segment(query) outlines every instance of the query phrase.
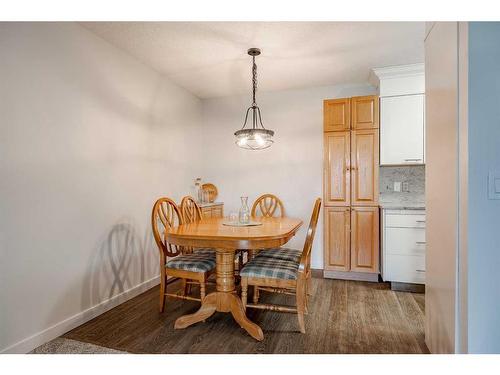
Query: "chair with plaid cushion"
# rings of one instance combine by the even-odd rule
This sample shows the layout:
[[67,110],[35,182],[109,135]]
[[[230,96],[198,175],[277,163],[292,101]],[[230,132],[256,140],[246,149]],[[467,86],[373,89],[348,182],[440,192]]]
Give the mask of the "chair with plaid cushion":
[[[321,204],[321,200],[319,197],[315,202],[304,246],[300,254],[295,251],[282,248],[278,249],[261,251],[258,255],[247,263],[240,272],[242,292],[242,300],[244,307],[246,307],[284,312],[293,312],[298,314],[299,327],[301,332],[305,334],[305,328],[304,315],[306,311],[308,280],[310,277],[311,250],[319,215]],[[258,303],[258,299],[251,304],[247,302],[247,297],[248,285],[251,285],[260,290],[278,293],[293,294],[296,296],[296,307]]]
[[[197,222],[202,220],[202,214],[201,209],[192,196],[184,196],[181,201],[180,209],[184,224],[188,224]],[[184,253],[192,253],[193,251],[198,252],[210,253],[211,252],[215,254],[215,250],[207,248],[199,249],[194,249],[190,247],[184,247],[183,250]]]
[[269,217],[284,217],[285,215],[284,206],[281,200],[276,196],[272,194],[263,194],[255,200],[252,206],[251,212],[251,216],[256,217],[256,216]]
[[192,196],[186,196],[182,198],[180,208],[184,223],[191,223],[202,220],[202,214],[201,209]]
[[[166,242],[164,234],[171,227],[183,224],[183,218],[179,209],[175,202],[168,198],[160,198],[155,203],[152,212],[152,226],[154,237],[160,253],[160,312],[164,311],[166,296],[184,299],[201,301],[205,296],[206,281],[215,268],[216,262],[215,253],[209,249],[204,249],[191,253],[184,253],[182,248]],[[169,276],[191,281],[200,285],[200,298],[188,296],[184,287],[178,294],[167,293],[166,289],[167,279]]]
[[[184,224],[194,223],[202,220],[202,213],[201,209],[193,197],[189,196],[186,196],[181,199],[180,209]],[[189,254],[195,252],[199,254],[203,253],[207,254],[211,254],[215,257],[215,249],[207,248],[201,248],[183,247],[183,254]],[[183,279],[183,286],[185,295],[191,294],[191,288],[192,282],[185,279]]]
[[[272,194],[267,193],[260,196],[255,200],[252,206],[251,213],[251,217],[285,217],[285,211],[284,206],[281,200],[276,196]],[[254,257],[260,250],[244,250],[248,255],[248,260]],[[243,264],[243,259],[241,256],[240,263]],[[258,296],[258,290],[256,287],[255,292]]]
[[[202,220],[202,214],[201,209],[194,199],[190,196],[185,196],[181,202],[181,212],[185,223],[193,223]],[[241,259],[241,254],[238,250],[235,255],[235,274],[238,274],[238,272],[241,267],[242,257]],[[204,248],[202,249],[184,248],[184,252],[203,252],[208,253],[212,252],[215,257],[215,249]],[[185,286],[187,292],[189,292],[190,288]]]

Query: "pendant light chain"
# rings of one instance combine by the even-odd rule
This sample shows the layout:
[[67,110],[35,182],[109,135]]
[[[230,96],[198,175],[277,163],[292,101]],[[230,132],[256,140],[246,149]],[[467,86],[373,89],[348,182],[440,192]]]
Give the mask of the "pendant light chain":
[[252,73],[253,94],[253,101],[252,105],[254,106],[258,105],[256,103],[256,99],[257,81],[257,66],[255,62],[255,56],[252,56],[253,60]]

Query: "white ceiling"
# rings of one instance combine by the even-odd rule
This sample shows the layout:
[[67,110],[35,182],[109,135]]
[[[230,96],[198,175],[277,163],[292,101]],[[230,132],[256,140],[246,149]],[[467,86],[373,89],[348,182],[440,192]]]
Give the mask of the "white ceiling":
[[207,98],[247,93],[251,90],[251,61],[246,52],[249,47],[260,47],[263,54],[257,58],[259,90],[268,91],[347,83],[358,83],[367,82],[371,68],[419,62],[424,60],[424,23],[415,22],[183,22],[86,22],[82,25],[165,75],[200,98]]

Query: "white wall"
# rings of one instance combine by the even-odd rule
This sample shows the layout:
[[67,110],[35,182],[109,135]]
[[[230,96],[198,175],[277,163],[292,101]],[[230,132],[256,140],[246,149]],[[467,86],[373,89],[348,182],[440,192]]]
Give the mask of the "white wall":
[[427,262],[426,285],[426,341],[431,353],[500,353],[500,306],[499,277],[500,255],[498,250],[499,234],[500,199],[489,199],[489,173],[500,173],[499,123],[500,117],[500,72],[498,66],[500,55],[500,22],[445,23],[437,22],[432,27],[426,41],[426,133],[427,137],[426,160]]
[[500,173],[500,71],[499,67],[500,55],[500,22],[469,22],[469,78],[468,113],[469,131],[468,135],[469,145],[469,183],[468,200],[469,204],[468,219],[469,226],[468,239],[468,348],[470,353],[500,353],[500,275],[498,271],[500,267],[500,200],[488,200],[488,172]]
[[[246,109],[251,103],[251,95],[203,100],[203,179],[215,183],[219,189],[219,200],[224,201],[226,214],[239,209],[241,195],[248,195],[250,204],[262,193],[274,193],[283,200],[288,215],[301,218],[304,222],[304,226],[296,237],[290,241],[289,246],[296,248],[302,248],[308,223],[312,210],[314,199],[322,196],[323,140],[323,99],[375,94],[375,88],[368,85],[340,85],[297,90],[258,93],[257,98],[263,117],[264,126],[275,131],[275,143],[271,148],[261,151],[253,151],[241,149],[234,144],[234,132],[242,127]],[[312,268],[323,269],[323,230],[320,220],[312,254]]]
[[425,40],[426,134],[425,172],[426,218],[426,293],[425,316],[425,337],[428,348],[433,353],[454,353],[456,349],[455,343],[456,337],[456,317],[458,225],[458,144],[459,138],[458,117],[458,83],[457,79],[458,69],[458,23],[436,22]]
[[129,290],[136,291],[158,274],[157,248],[153,245],[149,222],[152,204],[158,196],[169,195],[177,199],[189,190],[193,179],[199,174],[201,137],[200,101],[188,92],[174,85],[154,71],[78,25],[71,23],[0,23],[0,321],[0,351],[23,352],[79,324],[97,311],[91,307]]

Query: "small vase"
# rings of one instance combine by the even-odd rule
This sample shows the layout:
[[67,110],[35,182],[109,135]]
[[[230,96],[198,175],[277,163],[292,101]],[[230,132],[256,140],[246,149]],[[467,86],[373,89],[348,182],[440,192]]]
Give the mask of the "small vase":
[[250,219],[250,211],[247,203],[248,199],[248,197],[241,197],[241,206],[239,212],[239,222],[243,224],[245,224],[249,223]]

